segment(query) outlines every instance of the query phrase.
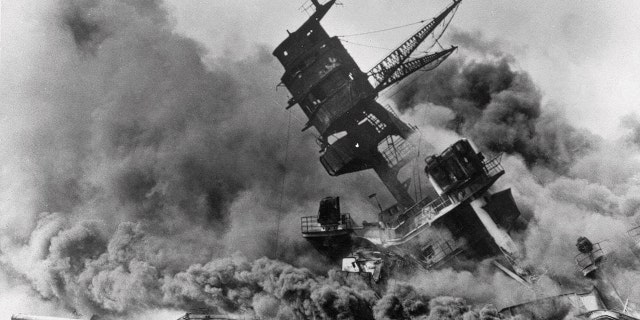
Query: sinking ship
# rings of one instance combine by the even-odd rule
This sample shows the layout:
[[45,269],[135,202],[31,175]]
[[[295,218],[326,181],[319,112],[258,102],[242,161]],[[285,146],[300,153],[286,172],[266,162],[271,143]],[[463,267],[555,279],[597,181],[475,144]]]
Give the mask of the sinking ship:
[[456,258],[475,259],[497,257],[495,264],[522,282],[527,273],[518,266],[518,248],[509,234],[521,215],[509,189],[494,192],[492,187],[498,178],[505,173],[500,163],[500,155],[488,157],[478,150],[471,140],[462,139],[438,154],[425,158],[425,175],[438,196],[417,197],[409,191],[411,181],[400,176],[409,164],[416,160],[416,147],[408,140],[418,129],[400,120],[393,110],[376,101],[379,93],[419,70],[435,68],[457,50],[455,46],[415,58],[410,57],[439,27],[446,28],[461,2],[456,0],[367,72],[362,71],[337,37],[328,35],[319,22],[336,2],[331,0],[323,4],[316,0],[311,0],[315,12],[295,31],[291,33],[273,52],[285,69],[281,81],[291,94],[287,109],[297,104],[309,119],[302,131],[313,127],[318,133],[317,141],[320,147],[320,162],[329,175],[336,176],[372,169],[396,201],[393,205],[377,212],[378,221],[374,223],[356,223],[349,214],[341,212],[339,196],[326,197],[320,201],[318,215],[301,217],[301,234],[321,253],[340,262],[342,258],[345,271],[365,270],[377,278],[380,272],[375,270],[385,255],[425,269],[437,268]]
[[[385,280],[395,272],[405,272],[409,269],[429,270],[449,265],[459,259],[474,261],[489,259],[499,270],[533,291],[540,271],[522,266],[519,248],[511,237],[511,232],[526,227],[510,190],[496,190],[495,183],[505,172],[501,164],[501,155],[485,155],[470,140],[461,139],[439,153],[424,158],[424,176],[432,187],[434,197],[409,192],[412,181],[401,176],[408,166],[415,166],[419,154],[410,138],[418,129],[402,121],[390,107],[381,105],[377,100],[379,93],[419,70],[435,68],[457,50],[455,46],[412,59],[412,55],[431,35],[436,43],[450,22],[462,0],[455,0],[433,19],[427,22],[398,47],[367,72],[361,70],[336,36],[330,37],[319,23],[336,1],[330,0],[322,4],[317,0],[311,0],[314,12],[296,31],[292,32],[273,52],[285,69],[281,82],[291,94],[287,107],[299,106],[309,120],[302,131],[313,128],[318,132],[317,140],[320,147],[320,163],[331,177],[372,169],[395,200],[395,204],[384,209],[378,201],[377,223],[357,222],[340,208],[340,196],[329,196],[320,200],[318,214],[301,217],[301,234],[321,253],[339,263],[343,272],[366,277],[374,289],[384,288]],[[640,319],[640,307],[621,298],[601,267],[606,258],[600,246],[583,237],[577,243],[579,253],[574,260],[590,290],[565,294],[508,307],[499,312],[504,317],[520,315],[532,319],[560,319],[570,315],[582,319]],[[634,252],[640,259],[640,225],[629,230],[629,236],[635,240]],[[438,37],[433,34],[440,25],[443,30]]]

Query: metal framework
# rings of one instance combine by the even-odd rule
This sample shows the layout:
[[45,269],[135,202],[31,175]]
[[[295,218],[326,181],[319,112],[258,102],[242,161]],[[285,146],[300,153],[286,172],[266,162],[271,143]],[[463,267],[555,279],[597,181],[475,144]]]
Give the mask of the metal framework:
[[320,232],[339,231],[343,231],[348,232],[354,230],[354,223],[349,214],[345,213],[346,214],[342,214],[339,222],[334,224],[322,224],[318,222],[318,216],[309,216],[301,217],[301,231],[303,234],[308,233]]
[[387,56],[378,64],[369,71],[368,75],[373,78],[374,84],[376,88],[383,84],[388,83],[388,79],[394,75],[396,71],[400,68],[405,61],[418,47],[435,29],[439,25],[443,22],[448,15],[457,7],[461,0],[454,0],[453,4],[448,7],[438,16],[428,23],[401,45]]
[[449,49],[438,52],[428,55],[400,64],[392,74],[381,82],[375,87],[375,91],[379,92],[392,85],[400,81],[411,74],[426,66],[430,65],[431,69],[435,68],[452,54],[458,47],[454,46]]

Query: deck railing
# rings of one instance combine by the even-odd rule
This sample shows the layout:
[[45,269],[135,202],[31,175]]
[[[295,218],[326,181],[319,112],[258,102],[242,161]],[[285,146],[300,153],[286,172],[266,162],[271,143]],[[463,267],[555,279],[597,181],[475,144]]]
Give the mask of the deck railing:
[[635,242],[640,244],[640,225],[638,225],[628,230],[628,233],[629,235]]
[[344,230],[346,231],[353,230],[354,224],[353,220],[350,218],[350,214],[346,213],[347,214],[342,214],[339,223],[331,224],[320,224],[318,221],[318,216],[311,216],[301,217],[301,229],[302,233],[325,232]]
[[453,241],[449,240],[439,239],[427,244],[424,248],[431,246],[433,251],[432,255],[428,256],[423,256],[422,258],[428,265],[430,267],[437,264],[446,258],[451,256],[456,250],[459,250],[459,248]]
[[[470,182],[466,182],[465,187],[457,191],[442,195],[435,199],[424,198],[404,212],[405,219],[395,221],[388,225],[389,231],[389,240],[402,238],[427,224],[432,223],[443,210],[448,207],[459,203],[486,186],[487,178],[492,178],[496,175],[501,174],[504,170],[500,163],[501,159],[501,154],[491,159],[483,162],[483,168],[485,175],[478,177]],[[318,223],[318,216],[311,216],[301,217],[301,229],[302,233],[317,233],[321,232],[346,231],[353,230],[355,224],[349,214],[342,214],[339,222],[332,224],[322,224]]]
[[597,264],[604,258],[604,253],[599,243],[595,243],[591,252],[587,253],[580,253],[575,257],[575,261],[579,270],[585,275],[597,268]]
[[381,152],[384,158],[391,168],[403,160],[407,158],[411,153],[415,151],[415,147],[402,138],[398,136],[387,136],[386,139],[382,140],[379,145],[383,145],[386,147]]
[[501,164],[501,160],[502,154],[499,154],[491,159],[483,162],[484,168],[484,170],[487,175],[488,176],[492,176],[504,171],[504,169]]
[[443,209],[452,205],[459,203],[478,191],[485,187],[486,180],[504,172],[501,162],[501,154],[483,162],[483,169],[486,175],[478,177],[470,182],[465,183],[466,187],[454,192],[442,195],[435,199],[429,202],[430,198],[425,198],[404,212],[406,218],[402,221],[398,221],[389,227],[393,228],[400,228],[396,232],[396,234],[403,236],[412,232],[428,223],[431,223]]

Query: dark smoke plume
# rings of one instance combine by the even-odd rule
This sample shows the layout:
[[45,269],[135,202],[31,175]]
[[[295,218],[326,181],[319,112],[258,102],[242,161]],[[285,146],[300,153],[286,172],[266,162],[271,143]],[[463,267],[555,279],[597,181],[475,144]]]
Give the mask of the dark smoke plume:
[[[634,122],[630,116],[624,124],[633,131],[624,141],[610,141],[606,143],[599,137],[587,131],[575,128],[566,121],[557,105],[542,105],[542,95],[527,73],[515,68],[514,58],[490,48],[500,43],[493,41],[485,42],[476,35],[453,36],[460,41],[462,57],[454,57],[435,70],[418,75],[397,91],[395,102],[409,120],[414,119],[421,127],[421,136],[438,152],[462,136],[474,141],[483,151],[506,152],[502,162],[508,174],[498,182],[499,188],[512,188],[518,206],[529,221],[527,229],[521,234],[511,234],[523,243],[525,263],[545,271],[539,286],[546,295],[558,294],[568,290],[585,291],[579,284],[584,280],[575,272],[575,263],[566,257],[575,255],[574,240],[583,234],[598,241],[607,240],[605,251],[615,253],[616,261],[611,273],[620,291],[632,301],[640,297],[629,281],[637,277],[638,263],[630,249],[635,246],[625,232],[638,220],[637,206],[638,168],[637,148],[629,148],[629,141],[633,142]],[[478,303],[489,299],[504,306],[532,299],[496,276],[488,276],[482,272],[467,273],[450,270],[444,270],[415,277],[414,282],[434,293],[459,295]],[[389,314],[398,314],[399,304],[388,298]]]
[[105,36],[101,34],[101,30],[99,26],[96,22],[89,21],[87,17],[82,15],[81,11],[75,11],[66,14],[64,22],[71,31],[75,42],[79,49],[85,51],[95,52],[101,41],[104,40]]
[[640,146],[640,119],[637,114],[630,114],[622,119],[622,126],[632,132],[627,135],[627,140],[636,145]]
[[[282,95],[274,90],[281,70],[267,48],[259,47],[244,60],[208,59],[205,50],[197,42],[176,33],[162,1],[117,1],[72,0],[55,2],[33,11],[44,19],[27,19],[31,27],[6,22],[2,61],[8,79],[2,82],[2,115],[13,123],[2,127],[2,136],[9,137],[2,146],[2,237],[0,241],[0,262],[4,271],[19,274],[41,298],[58,303],[71,312],[126,315],[149,308],[181,308],[211,307],[230,312],[271,312],[267,306],[276,301],[292,314],[311,310],[337,317],[371,305],[370,298],[329,280],[318,280],[309,270],[297,269],[280,261],[265,262],[224,258],[239,250],[251,260],[268,255],[326,272],[327,266],[297,235],[300,214],[315,214],[318,200],[327,194],[353,195],[355,199],[377,184],[371,175],[365,174],[335,182],[328,179],[317,161],[317,150],[311,135],[291,134],[287,142],[287,130],[295,132],[301,125],[293,115],[290,129]],[[24,8],[9,4],[2,11],[10,17]],[[268,277],[277,283],[262,283],[261,277]]]
[[586,131],[577,129],[570,125],[559,111],[550,110],[541,106],[541,93],[526,72],[515,70],[512,66],[513,58],[500,53],[495,46],[476,39],[478,35],[457,32],[452,38],[464,42],[459,45],[468,47],[490,57],[477,61],[454,56],[438,68],[420,75],[400,90],[395,99],[400,110],[407,111],[423,103],[428,103],[450,109],[455,117],[446,123],[446,127],[468,137],[483,148],[490,151],[521,155],[529,165],[540,165],[564,173],[573,161],[593,148],[596,142],[594,137]]
[[501,319],[496,308],[490,305],[476,306],[468,304],[464,299],[460,298],[444,296],[435,297],[428,295],[428,288],[422,289],[417,289],[410,285],[399,284],[389,289],[386,295],[379,300],[374,309],[376,313],[376,319],[381,320],[422,319],[436,320],[441,319],[480,320],[488,320]]

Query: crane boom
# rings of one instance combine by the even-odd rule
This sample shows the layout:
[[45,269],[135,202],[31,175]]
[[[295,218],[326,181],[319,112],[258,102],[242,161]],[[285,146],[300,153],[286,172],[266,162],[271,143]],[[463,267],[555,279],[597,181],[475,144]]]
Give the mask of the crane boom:
[[458,48],[454,46],[448,49],[438,52],[418,58],[409,61],[399,65],[395,72],[386,79],[375,88],[375,92],[379,92],[410,75],[414,72],[424,67],[433,63],[435,67],[448,58],[449,55]]
[[374,86],[378,86],[383,83],[385,83],[388,78],[392,76],[395,72],[402,64],[435,29],[439,25],[444,21],[447,16],[452,12],[461,1],[462,0],[454,0],[453,4],[448,7],[440,14],[418,31],[368,72],[368,75],[372,77],[374,81]]

